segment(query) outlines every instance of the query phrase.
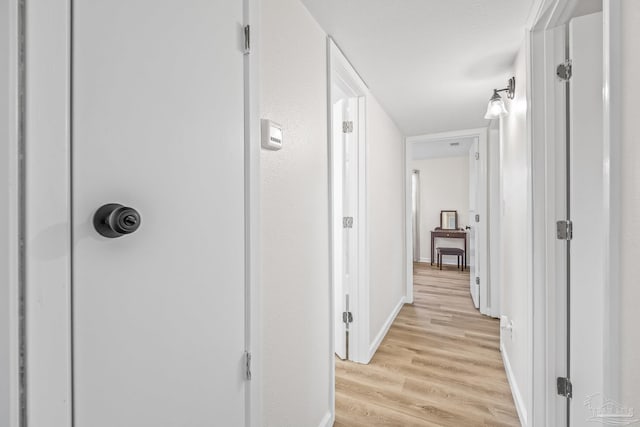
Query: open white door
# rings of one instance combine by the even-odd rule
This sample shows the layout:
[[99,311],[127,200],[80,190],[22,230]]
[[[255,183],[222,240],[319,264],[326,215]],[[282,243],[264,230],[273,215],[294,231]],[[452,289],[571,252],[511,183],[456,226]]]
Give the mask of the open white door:
[[334,202],[333,208],[334,222],[334,270],[336,327],[335,325],[336,354],[343,359],[349,359],[350,333],[350,327],[354,320],[351,306],[352,302],[351,298],[358,288],[358,227],[359,195],[358,178],[358,137],[359,129],[358,122],[359,116],[358,112],[359,104],[358,98],[350,97],[334,102],[333,117],[333,154],[334,177],[332,198]]
[[[186,0],[96,1],[78,0],[73,1],[72,111],[73,303],[73,425],[99,427],[245,426],[245,261],[243,51],[238,44],[243,20],[243,2]],[[101,206],[117,203],[136,209],[113,211],[108,217],[95,214]],[[107,237],[98,233],[96,228],[133,233]]]
[[343,199],[341,190],[343,186],[343,162],[343,136],[342,127],[345,100],[341,98],[332,105],[332,131],[333,135],[332,158],[332,202],[333,228],[332,232],[334,245],[332,254],[333,258],[334,312],[334,330],[335,352],[337,356],[343,360],[347,358],[347,347],[346,343],[347,337],[346,325],[341,314],[346,311],[346,290],[343,278],[344,262],[343,231],[342,227],[343,215]]
[[[603,153],[603,23],[602,12],[573,19],[569,25],[569,55],[573,69],[569,84],[569,190],[568,216],[572,222],[573,236],[568,243],[569,248],[568,365],[568,376],[572,384],[573,397],[569,400],[570,426],[583,426],[588,423],[607,424],[607,411],[616,410],[611,402],[608,407],[603,395],[604,375],[604,269],[603,238],[604,234]],[[609,413],[616,425],[622,425],[625,417]]]
[[469,240],[467,257],[470,270],[470,291],[475,308],[480,308],[480,277],[479,248],[480,236],[479,217],[479,202],[480,192],[479,185],[480,181],[479,150],[479,143],[477,138],[471,145],[469,152],[469,201],[468,228]]

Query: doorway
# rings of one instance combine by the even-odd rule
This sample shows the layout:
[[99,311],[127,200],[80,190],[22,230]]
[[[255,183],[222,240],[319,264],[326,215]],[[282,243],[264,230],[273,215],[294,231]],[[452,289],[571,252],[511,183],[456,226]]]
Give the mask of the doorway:
[[[406,167],[409,178],[406,204],[408,216],[406,221],[413,225],[407,228],[407,240],[413,249],[419,241],[419,255],[412,258],[414,262],[427,263],[431,266],[438,266],[438,247],[455,248],[464,250],[459,262],[465,265],[460,269],[469,276],[469,294],[476,308],[483,314],[495,317],[499,316],[498,310],[490,295],[498,295],[497,282],[493,283],[488,267],[489,252],[488,205],[489,184],[488,167],[489,163],[488,130],[483,128],[409,137],[406,141]],[[457,255],[446,255],[442,257],[442,268],[458,267]],[[457,219],[453,225],[442,223],[442,213],[452,211]],[[415,221],[414,211],[417,203],[419,212],[419,233],[414,233]],[[413,274],[407,280],[407,295],[413,295]],[[417,178],[420,191],[414,194],[414,182]],[[409,258],[408,272],[413,271],[413,262]]]
[[[532,56],[534,62],[550,64],[545,67],[538,66],[533,69],[533,96],[540,96],[542,108],[534,112],[534,169],[544,161],[547,170],[535,173],[535,179],[546,194],[535,195],[547,209],[535,215],[534,224],[539,224],[539,231],[534,236],[534,247],[547,245],[534,259],[535,271],[542,272],[534,284],[534,299],[539,299],[538,307],[548,307],[546,314],[541,311],[533,311],[534,327],[545,334],[534,340],[534,347],[547,349],[546,354],[534,354],[534,390],[536,398],[545,399],[545,404],[533,416],[559,426],[579,426],[590,422],[619,424],[621,417],[634,422],[619,395],[618,348],[616,321],[615,276],[617,257],[612,258],[616,225],[607,222],[616,215],[615,165],[618,160],[614,147],[620,142],[613,137],[615,114],[611,75],[606,72],[617,54],[611,46],[618,41],[611,38],[616,7],[610,2],[598,2],[570,3],[555,12],[533,34]],[[546,376],[556,380],[552,383],[537,382],[536,378],[545,377],[544,363],[549,366]],[[539,288],[542,279],[554,284],[549,288]]]
[[330,65],[330,166],[331,244],[333,311],[333,336],[335,355],[341,359],[364,363],[368,363],[368,322],[366,229],[366,132],[365,122],[366,94],[364,84],[332,39],[328,38]]

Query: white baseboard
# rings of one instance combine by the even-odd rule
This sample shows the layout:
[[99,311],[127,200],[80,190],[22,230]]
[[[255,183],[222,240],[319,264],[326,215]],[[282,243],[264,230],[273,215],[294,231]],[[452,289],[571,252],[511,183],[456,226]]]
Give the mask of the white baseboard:
[[395,320],[398,314],[402,308],[405,302],[405,297],[403,296],[398,303],[387,319],[371,344],[369,348],[369,353],[368,357],[367,364],[370,362],[374,355],[387,333],[389,329]]
[[320,422],[318,427],[329,427],[333,426],[335,419],[334,421],[334,416],[329,410],[324,416]]
[[510,387],[516,408],[520,421],[522,427],[528,427],[527,420],[527,412],[525,404],[511,367],[508,355],[503,345],[501,343],[500,349],[506,374]]

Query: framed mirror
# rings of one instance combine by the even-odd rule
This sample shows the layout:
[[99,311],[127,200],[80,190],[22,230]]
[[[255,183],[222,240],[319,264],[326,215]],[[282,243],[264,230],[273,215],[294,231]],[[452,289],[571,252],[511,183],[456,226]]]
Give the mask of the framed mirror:
[[446,230],[458,230],[458,216],[457,211],[451,210],[442,210],[440,220],[440,228]]

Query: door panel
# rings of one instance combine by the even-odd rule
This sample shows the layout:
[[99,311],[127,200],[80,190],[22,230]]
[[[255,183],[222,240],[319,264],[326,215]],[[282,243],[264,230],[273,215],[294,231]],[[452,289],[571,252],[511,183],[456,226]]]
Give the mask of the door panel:
[[[227,0],[114,0],[106,2],[75,0],[73,18],[73,219],[74,413],[77,426],[107,427],[244,425],[244,222],[243,57],[239,44],[242,21],[242,2]],[[111,239],[96,234],[91,218],[100,205],[116,202],[133,207],[141,213],[141,227],[132,235]]]
[[481,183],[479,161],[478,163],[479,144],[476,139],[472,144],[469,151],[469,214],[468,218],[469,236],[468,252],[467,254],[470,271],[470,291],[475,308],[480,308],[480,290],[475,278],[480,276],[479,269],[479,233],[480,229],[479,225],[476,221],[476,216],[479,212],[479,184]]
[[[358,248],[357,231],[359,227],[358,196],[358,105],[358,98],[351,97],[344,102],[343,119],[352,124],[350,130],[342,133],[342,202],[343,218],[349,218],[350,225],[343,226],[342,231],[343,253],[342,273],[343,289],[346,295],[346,304],[345,308],[347,312],[353,312],[352,299],[355,293],[358,282]],[[352,342],[352,336],[349,331],[353,323],[348,323],[346,327],[346,344],[347,348],[346,357],[352,360],[349,351]],[[359,317],[354,314],[354,322],[359,321]]]
[[573,385],[573,398],[570,404],[570,418],[572,426],[583,426],[592,415],[591,409],[600,408],[604,396],[600,395],[603,385],[603,307],[604,285],[603,254],[602,250],[604,235],[603,155],[602,46],[602,13],[572,19],[569,28],[570,52],[574,73],[569,81],[570,93],[570,136],[569,195],[570,217],[573,223],[573,238],[570,243],[570,375]]
[[344,114],[344,100],[339,100],[333,104],[332,112],[333,116],[333,137],[334,145],[332,149],[332,180],[333,230],[333,275],[334,291],[335,351],[337,356],[342,359],[346,359],[346,326],[342,319],[342,313],[346,310],[345,301],[346,292],[344,287],[343,272],[344,256],[342,219],[343,215],[343,199],[342,194],[343,180],[343,138],[342,125]]

